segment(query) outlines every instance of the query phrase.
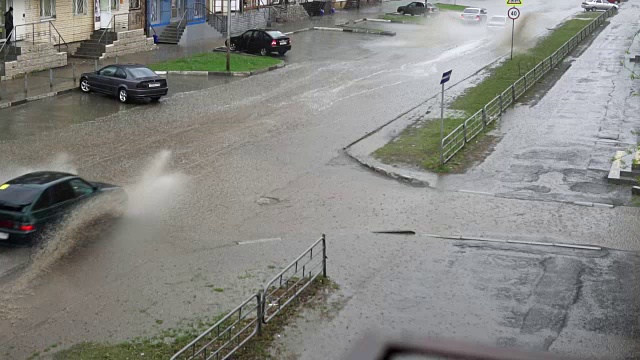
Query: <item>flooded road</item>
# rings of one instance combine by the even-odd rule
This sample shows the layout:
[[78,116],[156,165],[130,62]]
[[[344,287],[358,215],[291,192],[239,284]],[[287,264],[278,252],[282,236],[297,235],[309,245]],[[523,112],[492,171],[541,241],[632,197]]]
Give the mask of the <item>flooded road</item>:
[[[443,19],[424,28],[391,26],[397,37],[312,31],[292,35],[294,50],[286,55],[286,68],[243,79],[184,78],[175,83],[186,85],[157,104],[119,105],[115,99],[75,93],[0,112],[0,123],[13,133],[0,140],[2,178],[21,169],[46,167],[57,154],[68,154],[64,165],[86,178],[128,186],[131,210],[122,220],[78,246],[22,289],[14,287],[36,264],[0,277],[8,306],[0,326],[0,347],[12,358],[23,358],[54,343],[63,347],[86,340],[113,341],[149,334],[204,315],[216,315],[247,296],[272,275],[324,232],[330,240],[330,274],[348,290],[369,293],[375,287],[377,297],[392,300],[393,287],[371,285],[370,268],[362,264],[367,259],[389,258],[391,268],[403,267],[402,256],[414,254],[411,263],[415,272],[426,271],[456,248],[434,247],[432,258],[416,256],[431,249],[427,240],[400,244],[390,236],[380,243],[369,234],[370,230],[409,228],[422,233],[451,233],[504,238],[598,244],[636,251],[640,246],[635,240],[637,211],[629,208],[609,209],[574,207],[558,203],[480,197],[468,194],[413,187],[372,174],[348,158],[341,148],[439,91],[440,73],[455,68],[453,81],[466,78],[506,53],[504,45],[482,32]],[[532,266],[547,255],[538,255],[519,266],[482,265],[486,273],[508,274]],[[559,23],[573,7],[562,4],[544,13],[545,23]],[[1,249],[0,260],[29,257],[23,250]],[[445,284],[457,278],[456,272],[439,271],[438,283]],[[276,242],[240,245],[236,242],[280,237]],[[530,345],[540,342],[540,333],[530,339],[516,339]],[[446,25],[460,31],[443,34],[437,30]],[[451,323],[451,331],[466,327],[464,321]],[[458,260],[467,272],[472,264],[460,256]],[[579,341],[567,340],[566,348],[579,347]],[[498,330],[501,318],[486,322]],[[350,266],[350,258],[362,259],[359,266]],[[478,295],[469,287],[468,299]],[[487,307],[500,303],[487,299]],[[225,290],[213,293],[212,286]]]

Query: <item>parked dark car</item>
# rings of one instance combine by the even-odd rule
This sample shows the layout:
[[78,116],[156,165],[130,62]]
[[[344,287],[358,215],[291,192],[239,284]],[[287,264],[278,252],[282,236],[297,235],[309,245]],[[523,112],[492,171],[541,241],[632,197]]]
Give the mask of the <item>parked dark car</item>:
[[26,174],[0,185],[0,245],[6,244],[19,245],[31,245],[38,241],[42,234],[61,221],[64,217],[80,204],[98,196],[106,194],[114,196],[118,206],[126,208],[127,196],[123,189],[115,185],[86,181],[77,176],[68,173],[47,171]]
[[238,36],[231,37],[231,42],[230,46],[225,41],[225,45],[229,47],[231,51],[243,51],[251,53],[259,53],[264,56],[270,53],[276,52],[282,56],[292,48],[291,43],[291,39],[279,31],[273,30],[268,30],[251,29]]
[[93,91],[103,93],[108,95],[117,96],[120,102],[125,103],[132,99],[143,99],[147,98],[155,102],[168,93],[167,80],[159,76],[152,70],[142,65],[132,64],[126,65],[109,65],[95,72],[87,73],[82,74],[80,78],[80,88],[82,92],[88,93]]
[[461,20],[465,23],[476,23],[474,24],[485,23],[487,20],[487,10],[483,8],[477,8],[469,7],[464,10],[461,15]]
[[397,12],[402,15],[406,15],[405,14],[413,16],[418,15],[423,15],[427,12],[427,8],[426,8],[424,3],[422,2],[412,2],[408,4],[407,5],[398,7]]

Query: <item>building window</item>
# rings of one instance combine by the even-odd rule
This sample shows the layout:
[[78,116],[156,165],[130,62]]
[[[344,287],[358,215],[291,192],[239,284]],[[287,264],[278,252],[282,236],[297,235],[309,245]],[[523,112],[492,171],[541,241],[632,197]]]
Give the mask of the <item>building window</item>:
[[119,8],[119,0],[111,0],[111,9],[114,10],[118,10]]
[[40,0],[40,17],[43,18],[54,18],[56,15],[56,0]]
[[130,0],[129,7],[130,10],[134,10],[142,8],[141,7],[141,1],[139,0]]
[[73,0],[73,14],[76,15],[87,15],[87,9],[88,7],[87,0]]

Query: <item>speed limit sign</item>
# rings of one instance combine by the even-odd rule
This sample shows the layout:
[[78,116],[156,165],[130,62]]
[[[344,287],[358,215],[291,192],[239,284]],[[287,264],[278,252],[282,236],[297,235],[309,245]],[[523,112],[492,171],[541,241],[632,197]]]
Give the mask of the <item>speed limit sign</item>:
[[520,10],[518,8],[514,7],[513,7],[508,10],[508,16],[511,20],[515,20],[519,18],[520,14]]

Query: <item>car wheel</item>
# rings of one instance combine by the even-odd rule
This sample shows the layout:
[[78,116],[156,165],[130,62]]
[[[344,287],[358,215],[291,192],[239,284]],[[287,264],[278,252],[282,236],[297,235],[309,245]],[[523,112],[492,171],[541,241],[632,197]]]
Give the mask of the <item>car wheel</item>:
[[82,78],[80,81],[80,87],[81,91],[85,93],[89,93],[91,91],[90,87],[88,83],[88,79],[86,78]]
[[284,56],[286,54],[287,50],[279,50],[278,53],[280,56]]
[[237,46],[236,45],[236,44],[232,42],[230,46],[228,46],[230,51],[236,51]]
[[124,88],[120,88],[118,91],[118,98],[121,103],[126,103],[128,100],[128,94],[126,89]]
[[402,11],[399,11],[399,15],[404,15],[405,14],[404,11],[400,10]]
[[263,56],[267,55],[268,53],[267,49],[265,48],[261,48],[260,51],[260,55]]
[[149,101],[153,102],[157,102],[162,98],[160,97],[153,97],[149,99],[151,100]]

